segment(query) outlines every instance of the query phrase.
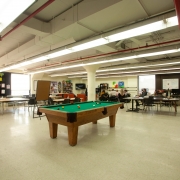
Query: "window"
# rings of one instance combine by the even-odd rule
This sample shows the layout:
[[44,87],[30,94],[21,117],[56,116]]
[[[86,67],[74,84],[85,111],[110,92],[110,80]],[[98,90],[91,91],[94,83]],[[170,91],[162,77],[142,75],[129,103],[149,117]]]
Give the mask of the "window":
[[139,76],[139,90],[141,93],[141,89],[146,88],[147,90],[147,92],[150,92],[148,93],[153,94],[155,90],[155,75],[148,75],[146,76]]
[[13,74],[12,72],[11,77],[11,95],[29,95],[30,85],[30,79],[29,75],[19,74]]

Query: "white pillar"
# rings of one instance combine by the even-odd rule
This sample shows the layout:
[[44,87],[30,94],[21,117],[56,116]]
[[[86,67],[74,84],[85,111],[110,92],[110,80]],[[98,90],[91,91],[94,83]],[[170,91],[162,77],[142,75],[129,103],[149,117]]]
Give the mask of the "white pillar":
[[88,94],[88,101],[93,101],[97,100],[95,98],[97,97],[95,97],[96,95],[95,90],[96,86],[95,88],[96,76],[95,78],[96,74],[96,71],[99,67],[99,65],[90,65],[88,66],[84,66],[85,70],[86,68],[87,74],[87,84],[88,86],[87,90]]

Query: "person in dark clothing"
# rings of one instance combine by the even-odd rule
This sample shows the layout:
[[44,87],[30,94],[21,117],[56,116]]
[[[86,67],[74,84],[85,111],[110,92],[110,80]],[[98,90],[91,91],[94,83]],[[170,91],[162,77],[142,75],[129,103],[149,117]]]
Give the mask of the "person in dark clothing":
[[87,88],[86,86],[85,92],[86,98],[88,95],[88,93]]
[[124,101],[125,95],[125,94],[122,88],[120,91],[120,93],[118,93],[118,98],[120,102],[123,102],[120,108],[121,109],[125,108],[124,107],[124,105],[125,99]]
[[141,92],[140,97],[142,97],[147,96],[147,92],[145,88],[143,88],[142,93]]
[[124,102],[126,100],[122,99],[125,98],[125,94],[122,88],[120,91],[120,93],[118,93],[118,98],[120,102]]
[[102,90],[101,94],[99,98],[100,101],[108,101],[109,97],[108,93],[105,92],[105,90]]
[[[147,96],[147,92],[145,88],[144,89],[143,87],[142,92],[139,97],[142,97]],[[137,99],[136,102],[136,106],[139,106],[139,103]]]

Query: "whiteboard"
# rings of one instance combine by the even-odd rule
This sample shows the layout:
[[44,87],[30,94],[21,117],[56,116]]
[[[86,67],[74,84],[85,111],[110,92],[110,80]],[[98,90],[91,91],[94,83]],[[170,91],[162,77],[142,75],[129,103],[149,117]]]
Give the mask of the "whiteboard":
[[163,89],[179,89],[179,79],[163,79],[163,84],[162,82],[163,86]]

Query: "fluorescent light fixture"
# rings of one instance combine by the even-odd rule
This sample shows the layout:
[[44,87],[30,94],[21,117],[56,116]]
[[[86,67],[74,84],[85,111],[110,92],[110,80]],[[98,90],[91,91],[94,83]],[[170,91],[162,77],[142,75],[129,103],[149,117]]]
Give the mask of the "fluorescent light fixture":
[[21,14],[33,3],[37,0],[1,0],[0,3],[0,32],[1,32],[12,22]]
[[52,77],[63,76],[69,75],[73,75],[82,74],[87,74],[87,72],[86,71],[82,71],[80,72],[76,72],[72,73],[71,72],[69,73],[54,74],[48,76]]
[[46,58],[46,60],[49,59],[47,56],[43,56],[29,61],[24,61],[20,63],[14,65],[8,66],[4,68],[0,69],[0,71],[7,71],[13,69],[18,68],[29,65],[36,62],[44,61]]
[[[166,19],[166,23],[165,24],[163,20],[157,22],[142,26],[122,32],[118,33],[108,36],[103,37],[103,34],[101,38],[95,37],[98,39],[93,40],[89,40],[89,42],[81,43],[82,44],[71,46],[73,45],[66,46],[66,49],[61,50],[47,54],[44,56],[42,56],[42,59],[37,60],[37,58],[33,61],[34,60],[30,60],[32,65],[32,63],[34,63],[49,59],[54,58],[68,54],[79,51],[91,48],[110,43],[111,42],[117,41],[128,38],[133,37],[155,31],[178,25],[178,23],[177,16],[176,16]],[[142,54],[126,57],[119,58],[110,60],[107,60],[94,62],[83,64],[86,65],[90,65],[106,63],[119,61],[122,60],[126,60],[130,59],[144,57],[153,56],[156,54],[150,53],[146,54]],[[72,66],[67,66],[69,67],[58,68],[47,70],[39,71],[42,72],[54,71],[58,70],[72,68]],[[162,54],[168,54],[168,51],[164,52],[159,53]],[[14,68],[12,67],[14,66],[8,66],[9,70]],[[173,51],[173,50],[170,50],[169,49],[169,53],[173,53]],[[79,65],[75,67],[79,67],[84,65]],[[179,50],[174,50],[174,51],[178,51]],[[21,64],[21,66],[25,66],[23,65]],[[36,72],[34,73],[38,73],[40,72]]]
[[73,78],[77,78],[88,77],[86,75],[82,76],[68,76],[69,79]]
[[[54,68],[43,70],[36,71],[32,72],[26,72],[29,74],[35,74],[45,72],[55,71],[67,69],[72,68],[84,66],[84,64],[77,64],[79,65],[66,66],[62,67]],[[0,70],[1,70],[1,69],[0,68]]]
[[[81,64],[74,65],[62,67],[60,67],[49,69],[42,70],[33,72],[29,72],[29,74],[34,74],[44,72],[56,71],[61,70],[77,67],[80,67],[90,65],[106,63],[109,63],[117,61],[127,60],[136,58],[140,58],[141,55],[141,59],[143,57],[152,56],[160,54],[166,54],[176,52],[180,51],[178,50],[180,49],[176,50],[178,49],[175,49],[171,50],[161,51],[153,53],[141,54],[133,56],[119,58],[108,60],[94,62]],[[121,68],[113,69],[101,70],[97,70],[97,72],[103,72],[107,71],[118,70],[133,68],[153,66],[163,65],[174,64],[180,64],[180,60],[179,62],[172,62],[160,64],[156,64],[140,66],[131,67],[123,68],[125,67]],[[1,68],[0,70],[2,71]]]
[[74,52],[75,52],[91,48],[106,44],[110,43],[109,42],[107,39],[103,38],[101,38],[91,41],[89,41],[89,42],[78,45],[71,48],[70,49]]
[[144,54],[136,55],[138,57],[136,58],[147,57],[153,56],[166,54],[175,53],[179,52],[179,49],[171,49],[173,50],[168,50],[164,51],[156,52]]
[[148,25],[141,26],[136,28],[115,34],[105,37],[110,41],[108,42],[112,42],[125,39],[141,35],[160,30],[170,27],[178,25],[178,20],[176,15],[175,17],[167,18],[166,20],[167,24],[166,22],[165,24],[163,20],[148,24]]
[[114,72],[104,74],[97,74],[97,76],[103,75],[107,75],[108,74],[108,75],[113,74],[119,74],[119,75],[123,74],[136,73],[149,72],[164,71],[174,70],[177,69],[175,70],[179,69],[180,71],[180,68],[170,68],[166,69],[154,69],[150,70],[152,69],[148,70],[149,69],[145,70],[131,71],[123,72],[125,71],[120,72],[116,72],[112,73]]
[[68,49],[64,49],[66,50],[63,50],[49,54],[47,55],[49,59],[51,58],[55,58],[61,56],[72,53],[72,50]]

